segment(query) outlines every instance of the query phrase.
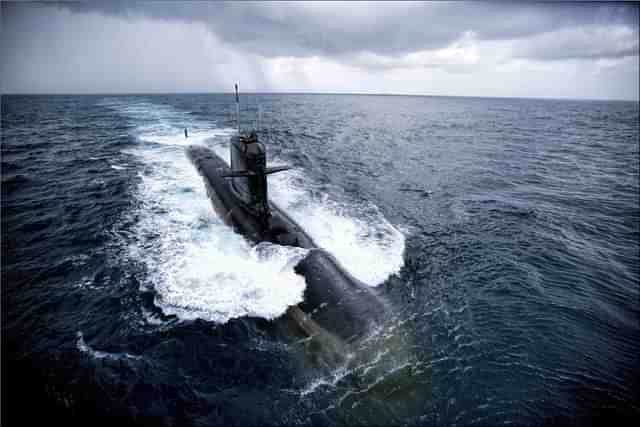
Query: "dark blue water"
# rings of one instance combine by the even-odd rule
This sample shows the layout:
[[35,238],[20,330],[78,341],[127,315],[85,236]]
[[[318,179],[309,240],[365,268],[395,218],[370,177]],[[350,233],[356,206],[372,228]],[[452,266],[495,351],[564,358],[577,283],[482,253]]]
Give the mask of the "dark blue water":
[[26,424],[31,417],[45,413],[51,420],[160,425],[585,425],[639,418],[640,315],[639,105],[631,102],[329,95],[248,95],[243,98],[243,125],[249,128],[261,108],[260,136],[268,143],[272,160],[293,165],[294,170],[271,181],[273,196],[353,273],[380,291],[393,309],[393,319],[362,351],[369,361],[327,370],[310,363],[308,348],[274,326],[273,318],[300,299],[305,285],[290,271],[296,255],[279,248],[254,248],[223,226],[211,208],[199,179],[184,156],[183,128],[190,128],[190,143],[205,144],[223,154],[234,125],[232,98],[226,95],[96,96],[2,96],[2,413],[7,425]]

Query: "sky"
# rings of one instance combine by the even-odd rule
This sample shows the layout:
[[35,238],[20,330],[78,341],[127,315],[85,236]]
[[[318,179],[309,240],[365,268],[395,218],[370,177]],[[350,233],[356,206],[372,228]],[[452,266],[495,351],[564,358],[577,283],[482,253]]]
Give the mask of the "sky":
[[116,93],[231,92],[236,81],[244,92],[375,93],[425,95],[613,99],[639,100],[639,3],[385,2],[140,2],[122,1],[87,3],[70,2],[18,3],[2,1],[0,5],[0,93]]

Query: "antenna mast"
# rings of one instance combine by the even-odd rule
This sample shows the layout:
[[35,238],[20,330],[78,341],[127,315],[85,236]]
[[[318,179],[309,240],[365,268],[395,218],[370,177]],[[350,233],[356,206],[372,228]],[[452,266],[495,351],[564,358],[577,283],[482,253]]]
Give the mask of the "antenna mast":
[[236,83],[235,86],[235,94],[236,106],[236,110],[237,124],[238,134],[240,134],[240,117],[239,102],[238,87],[238,83]]

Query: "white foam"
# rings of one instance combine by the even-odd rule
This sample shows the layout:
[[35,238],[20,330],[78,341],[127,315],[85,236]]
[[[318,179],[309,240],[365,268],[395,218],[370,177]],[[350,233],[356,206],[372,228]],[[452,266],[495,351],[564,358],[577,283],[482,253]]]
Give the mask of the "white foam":
[[[247,241],[223,224],[212,209],[201,178],[184,153],[184,146],[195,143],[209,146],[228,162],[228,139],[234,130],[226,128],[216,128],[214,124],[197,122],[183,112],[173,110],[168,107],[142,103],[131,104],[125,99],[121,105],[113,101],[108,105],[138,123],[133,133],[141,144],[126,151],[145,164],[136,194],[140,202],[137,211],[131,213],[136,219],[133,241],[127,241],[127,256],[144,264],[148,271],[146,286],[154,287],[159,296],[156,302],[166,314],[175,314],[184,319],[201,318],[218,322],[249,315],[271,319],[283,314],[288,307],[302,301],[305,284],[304,279],[293,272],[293,267],[306,254],[306,250],[263,243],[252,247]],[[314,185],[300,173],[295,171],[270,177],[270,196],[306,229],[319,244],[330,251],[357,277],[371,285],[379,284],[401,267],[404,238],[374,207],[362,207],[325,198],[317,200],[310,196]],[[184,138],[184,127],[189,128],[189,138]]]
[[[299,170],[291,170],[285,173],[276,174],[269,177],[269,197],[299,224],[314,240],[317,244],[331,252],[352,275],[370,286],[377,286],[386,280],[390,275],[398,273],[404,264],[405,235],[388,221],[375,205],[364,205],[342,200],[336,200],[329,193],[317,191],[318,186],[312,182]],[[228,162],[228,143],[215,145],[214,151]],[[270,158],[268,165],[286,163],[284,159]],[[321,197],[313,197],[314,193],[320,193]]]
[[311,235],[317,244],[331,252],[352,275],[371,286],[376,286],[382,283],[392,274],[397,273],[404,264],[403,257],[405,238],[401,232],[386,220],[374,205],[363,206],[348,202],[335,200],[325,193],[319,199],[311,196],[312,183],[298,172],[288,173],[270,178],[270,197]]
[[[184,319],[201,318],[223,323],[232,318],[246,316],[256,316],[270,319],[279,316],[290,306],[302,301],[305,284],[304,279],[293,272],[293,266],[306,254],[306,250],[263,243],[253,247],[239,235],[235,233],[217,217],[210,204],[201,178],[184,153],[184,134],[182,129],[166,121],[157,125],[144,125],[135,130],[141,145],[126,151],[146,164],[137,193],[141,204],[135,215],[138,219],[135,226],[135,239],[127,245],[129,257],[144,262],[148,271],[148,286],[154,287],[159,296],[156,302],[166,314],[175,314]],[[188,142],[211,143],[220,138],[227,138],[232,131],[225,129],[209,129],[200,123],[191,123]],[[144,119],[141,108],[134,108],[137,119]]]
[[87,354],[96,359],[130,359],[137,360],[141,359],[141,356],[132,355],[128,353],[112,353],[96,350],[90,347],[84,340],[82,332],[78,331],[77,334],[78,340],[77,338],[76,345],[77,349],[81,352]]
[[207,141],[217,137],[228,137],[236,131],[230,128],[212,129],[205,127],[201,127],[189,128],[187,138],[185,138],[183,128],[159,126],[147,126],[139,130],[138,138],[143,141],[153,143],[171,146],[180,146],[185,147],[191,145],[206,145]]
[[144,261],[150,271],[151,282],[161,297],[157,302],[166,314],[175,314],[184,319],[202,318],[224,323],[230,318],[250,315],[268,318],[278,317],[289,306],[301,302],[304,289],[304,280],[293,272],[290,260],[301,259],[305,252],[300,249],[263,245],[252,248],[241,236],[235,233],[216,216],[207,197],[202,180],[181,149],[160,147],[153,149],[137,149],[137,156],[152,166],[147,174],[142,174],[138,195],[142,201],[136,233],[139,241],[130,246],[131,252]]

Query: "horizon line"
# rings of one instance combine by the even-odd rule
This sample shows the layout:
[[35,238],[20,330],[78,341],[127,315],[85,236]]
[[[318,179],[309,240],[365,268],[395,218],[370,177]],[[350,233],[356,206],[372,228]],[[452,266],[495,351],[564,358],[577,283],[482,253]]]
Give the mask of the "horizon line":
[[[493,96],[471,95],[449,95],[386,93],[348,92],[317,92],[295,91],[284,92],[272,91],[254,91],[250,92],[241,92],[241,94],[248,95],[334,95],[357,96],[424,97],[457,98],[512,99],[556,100],[571,101],[599,101],[640,102],[640,98],[584,98],[564,97],[542,96]],[[5,96],[121,96],[134,95],[138,96],[161,95],[234,95],[233,91],[226,92],[208,91],[199,92],[185,91],[172,92],[164,91],[151,92],[137,91],[130,92],[26,92],[0,93],[0,97]]]

